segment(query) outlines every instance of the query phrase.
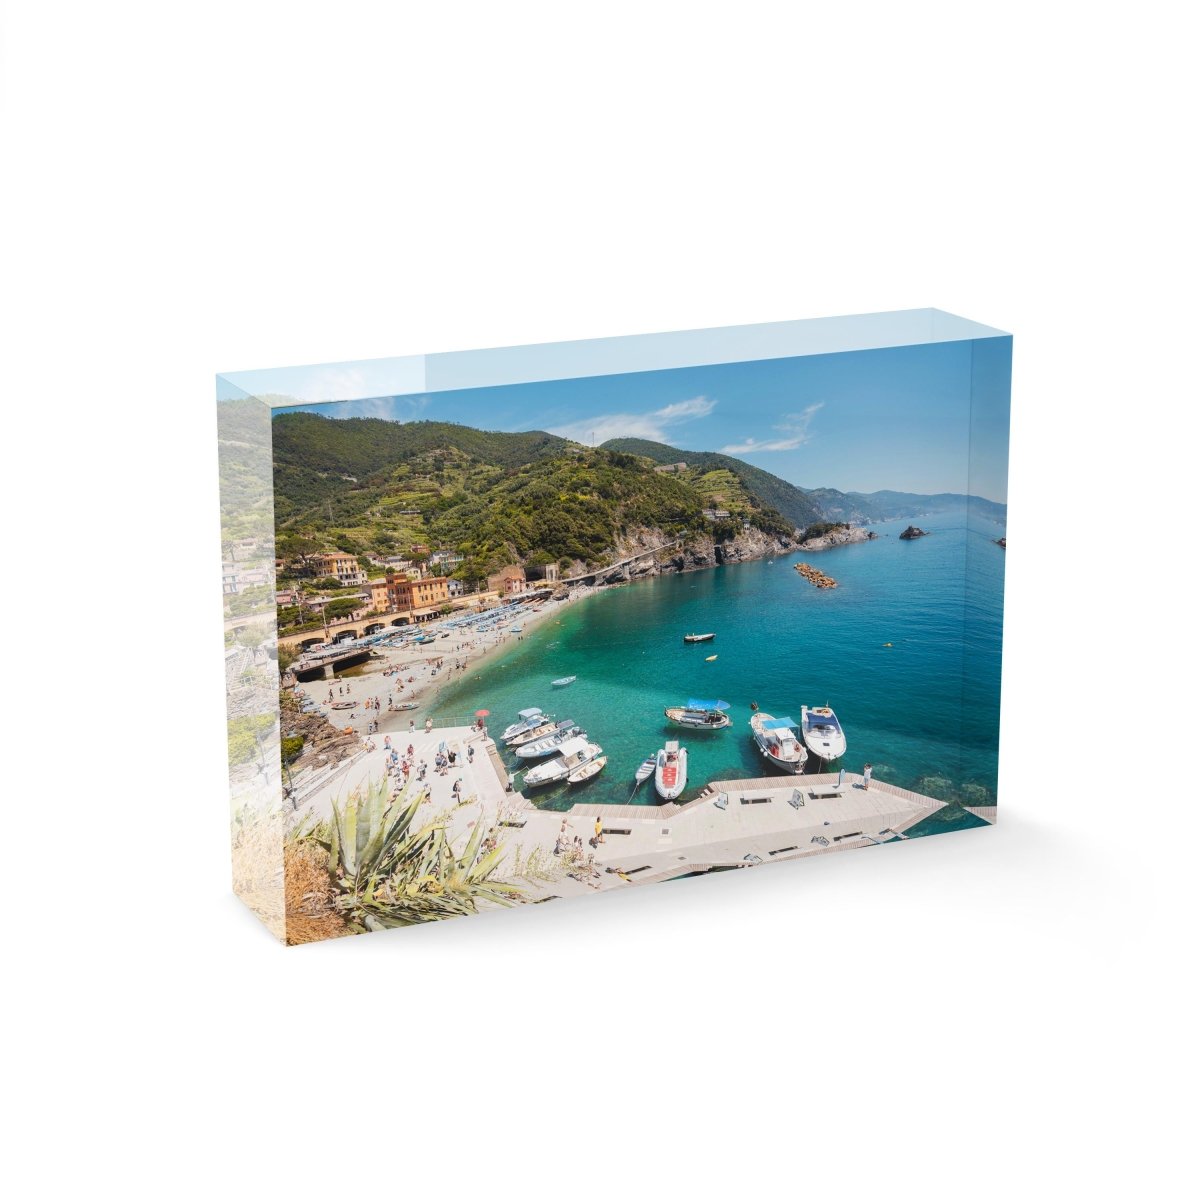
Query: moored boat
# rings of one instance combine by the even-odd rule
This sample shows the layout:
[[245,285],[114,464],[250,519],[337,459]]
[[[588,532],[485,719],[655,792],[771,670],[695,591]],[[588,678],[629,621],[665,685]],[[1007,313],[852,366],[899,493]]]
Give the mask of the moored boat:
[[568,774],[567,779],[568,785],[576,785],[584,783],[593,778],[601,772],[607,763],[607,756],[600,755]]
[[832,708],[826,705],[812,708],[805,706],[801,708],[801,735],[807,748],[813,755],[827,763],[833,763],[846,753],[846,741],[845,734]]
[[656,765],[656,756],[652,755],[644,760],[635,773],[635,782],[639,785],[652,775],[654,774]]
[[787,773],[801,773],[807,760],[807,752],[802,742],[795,736],[796,724],[790,717],[774,718],[770,713],[758,712],[749,719],[755,744],[763,758],[775,769]]
[[515,737],[544,722],[545,717],[541,709],[536,707],[519,710],[518,721],[508,726],[501,735],[501,740],[506,742],[511,738]]
[[655,779],[655,788],[661,798],[668,801],[676,799],[686,789],[687,779],[687,750],[674,741],[670,741],[656,754]]
[[665,708],[664,715],[674,723],[687,728],[716,730],[729,727],[731,722],[726,710],[731,706],[723,700],[705,700],[690,698],[685,705]]
[[554,733],[522,745],[515,750],[518,757],[530,759],[546,757],[558,752],[562,744],[573,736],[586,736],[570,719],[558,722]]
[[560,756],[530,768],[524,773],[523,782],[526,787],[538,787],[564,780],[570,774],[602,754],[602,748],[597,744],[588,742],[584,736],[570,738],[559,747]]
[[573,676],[562,677],[552,681],[552,686],[558,688],[567,686],[576,681],[577,676],[571,675]]
[[506,743],[510,749],[514,749],[548,736],[554,733],[557,727],[555,722],[547,717],[543,717],[540,724],[525,731],[510,739]]
[[710,642],[715,639],[715,633],[705,633],[703,634],[692,634],[684,635],[683,640],[685,644],[692,644]]

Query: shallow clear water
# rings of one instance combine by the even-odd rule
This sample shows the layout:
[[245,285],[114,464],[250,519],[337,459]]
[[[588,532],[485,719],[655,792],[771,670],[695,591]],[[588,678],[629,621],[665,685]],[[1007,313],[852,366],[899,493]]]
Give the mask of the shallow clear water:
[[[499,657],[441,692],[432,715],[445,716],[488,708],[493,731],[514,720],[518,709],[534,705],[578,722],[608,755],[608,767],[593,782],[573,789],[562,785],[531,793],[543,807],[566,807],[576,801],[630,803],[635,768],[669,738],[679,739],[689,750],[689,800],[709,781],[765,774],[749,735],[750,702],[766,712],[799,720],[801,705],[832,704],[846,730],[848,749],[842,764],[854,772],[872,761],[875,777],[946,799],[975,804],[994,803],[997,764],[1004,553],[994,542],[1003,527],[964,513],[923,518],[918,522],[931,536],[907,542],[897,539],[907,520],[873,526],[879,539],[814,554],[808,553],[659,578],[607,590],[564,608]],[[728,700],[732,727],[718,732],[689,731],[668,723],[661,709],[692,697]],[[956,805],[916,831],[933,832],[979,822]],[[815,589],[792,568],[803,559],[839,581],[837,589]],[[716,632],[715,642],[684,646],[681,636],[690,632]],[[651,780],[640,788],[632,802],[654,804],[657,800]],[[567,688],[552,688],[551,680],[574,673],[579,679]]]

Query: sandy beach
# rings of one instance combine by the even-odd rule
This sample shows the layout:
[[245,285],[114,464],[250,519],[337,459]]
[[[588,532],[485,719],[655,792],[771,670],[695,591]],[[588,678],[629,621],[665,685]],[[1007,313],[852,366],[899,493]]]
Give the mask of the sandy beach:
[[[350,675],[296,684],[294,695],[320,705],[320,712],[338,729],[367,737],[370,722],[378,721],[377,736],[423,729],[428,708],[443,687],[466,678],[485,661],[583,597],[595,593],[596,588],[575,588],[565,601],[546,601],[514,611],[512,621],[503,622],[503,627],[486,631],[444,628],[448,623],[464,615],[460,613],[421,626],[422,630],[437,639],[434,643],[402,648],[381,646],[370,662]],[[416,702],[419,707],[397,712],[395,705]],[[514,624],[522,627],[521,634],[510,632]],[[339,704],[352,704],[350,708],[334,708]]]

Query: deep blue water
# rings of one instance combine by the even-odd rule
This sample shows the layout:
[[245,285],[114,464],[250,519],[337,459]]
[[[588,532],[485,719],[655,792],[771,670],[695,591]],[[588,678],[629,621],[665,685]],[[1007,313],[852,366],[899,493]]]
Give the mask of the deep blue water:
[[[854,772],[872,761],[875,777],[945,799],[973,804],[994,803],[997,768],[1004,550],[994,544],[1003,527],[964,511],[917,520],[931,536],[906,542],[897,539],[907,520],[873,526],[878,540],[814,554],[806,553],[654,579],[608,590],[571,605],[438,697],[433,716],[447,716],[487,707],[494,731],[515,718],[516,710],[533,705],[578,721],[609,755],[606,771],[588,786],[539,790],[533,794],[544,807],[565,807],[576,800],[629,803],[636,766],[671,736],[689,748],[689,799],[709,781],[764,774],[749,735],[750,702],[773,715],[799,719],[801,705],[832,704],[846,730],[848,746],[843,765]],[[733,727],[716,733],[691,732],[668,724],[661,711],[692,696],[728,700]],[[837,589],[816,589],[792,568],[804,559],[839,581]],[[979,823],[955,806],[922,832]],[[716,632],[715,642],[685,647],[683,633]],[[550,680],[573,673],[579,680],[566,689],[552,689]],[[644,784],[633,802],[656,803],[652,783]]]

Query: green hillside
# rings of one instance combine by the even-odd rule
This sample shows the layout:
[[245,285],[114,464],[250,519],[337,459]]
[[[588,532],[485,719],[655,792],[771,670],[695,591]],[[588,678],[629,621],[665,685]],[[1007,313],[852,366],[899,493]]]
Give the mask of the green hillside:
[[661,443],[636,438],[620,438],[605,442],[603,448],[639,455],[660,464],[686,462],[697,480],[720,471],[736,480],[740,493],[758,505],[775,510],[795,527],[803,528],[822,519],[823,514],[819,506],[801,489],[767,472],[738,459],[718,453],[680,450]]
[[[459,551],[467,558],[456,574],[472,583],[501,566],[517,561],[534,568],[549,563],[598,565],[608,560],[619,537],[637,527],[658,530],[665,541],[682,534],[710,534],[722,541],[736,535],[744,518],[763,531],[790,534],[794,524],[746,490],[735,473],[721,467],[680,477],[657,473],[646,459],[606,448],[589,449],[542,432],[493,433],[437,422],[396,423],[367,419],[333,420],[310,414],[285,414],[275,419],[276,524],[281,547],[316,544],[363,556],[403,553],[416,542]],[[724,506],[739,519],[712,523],[702,515],[705,507]]]

